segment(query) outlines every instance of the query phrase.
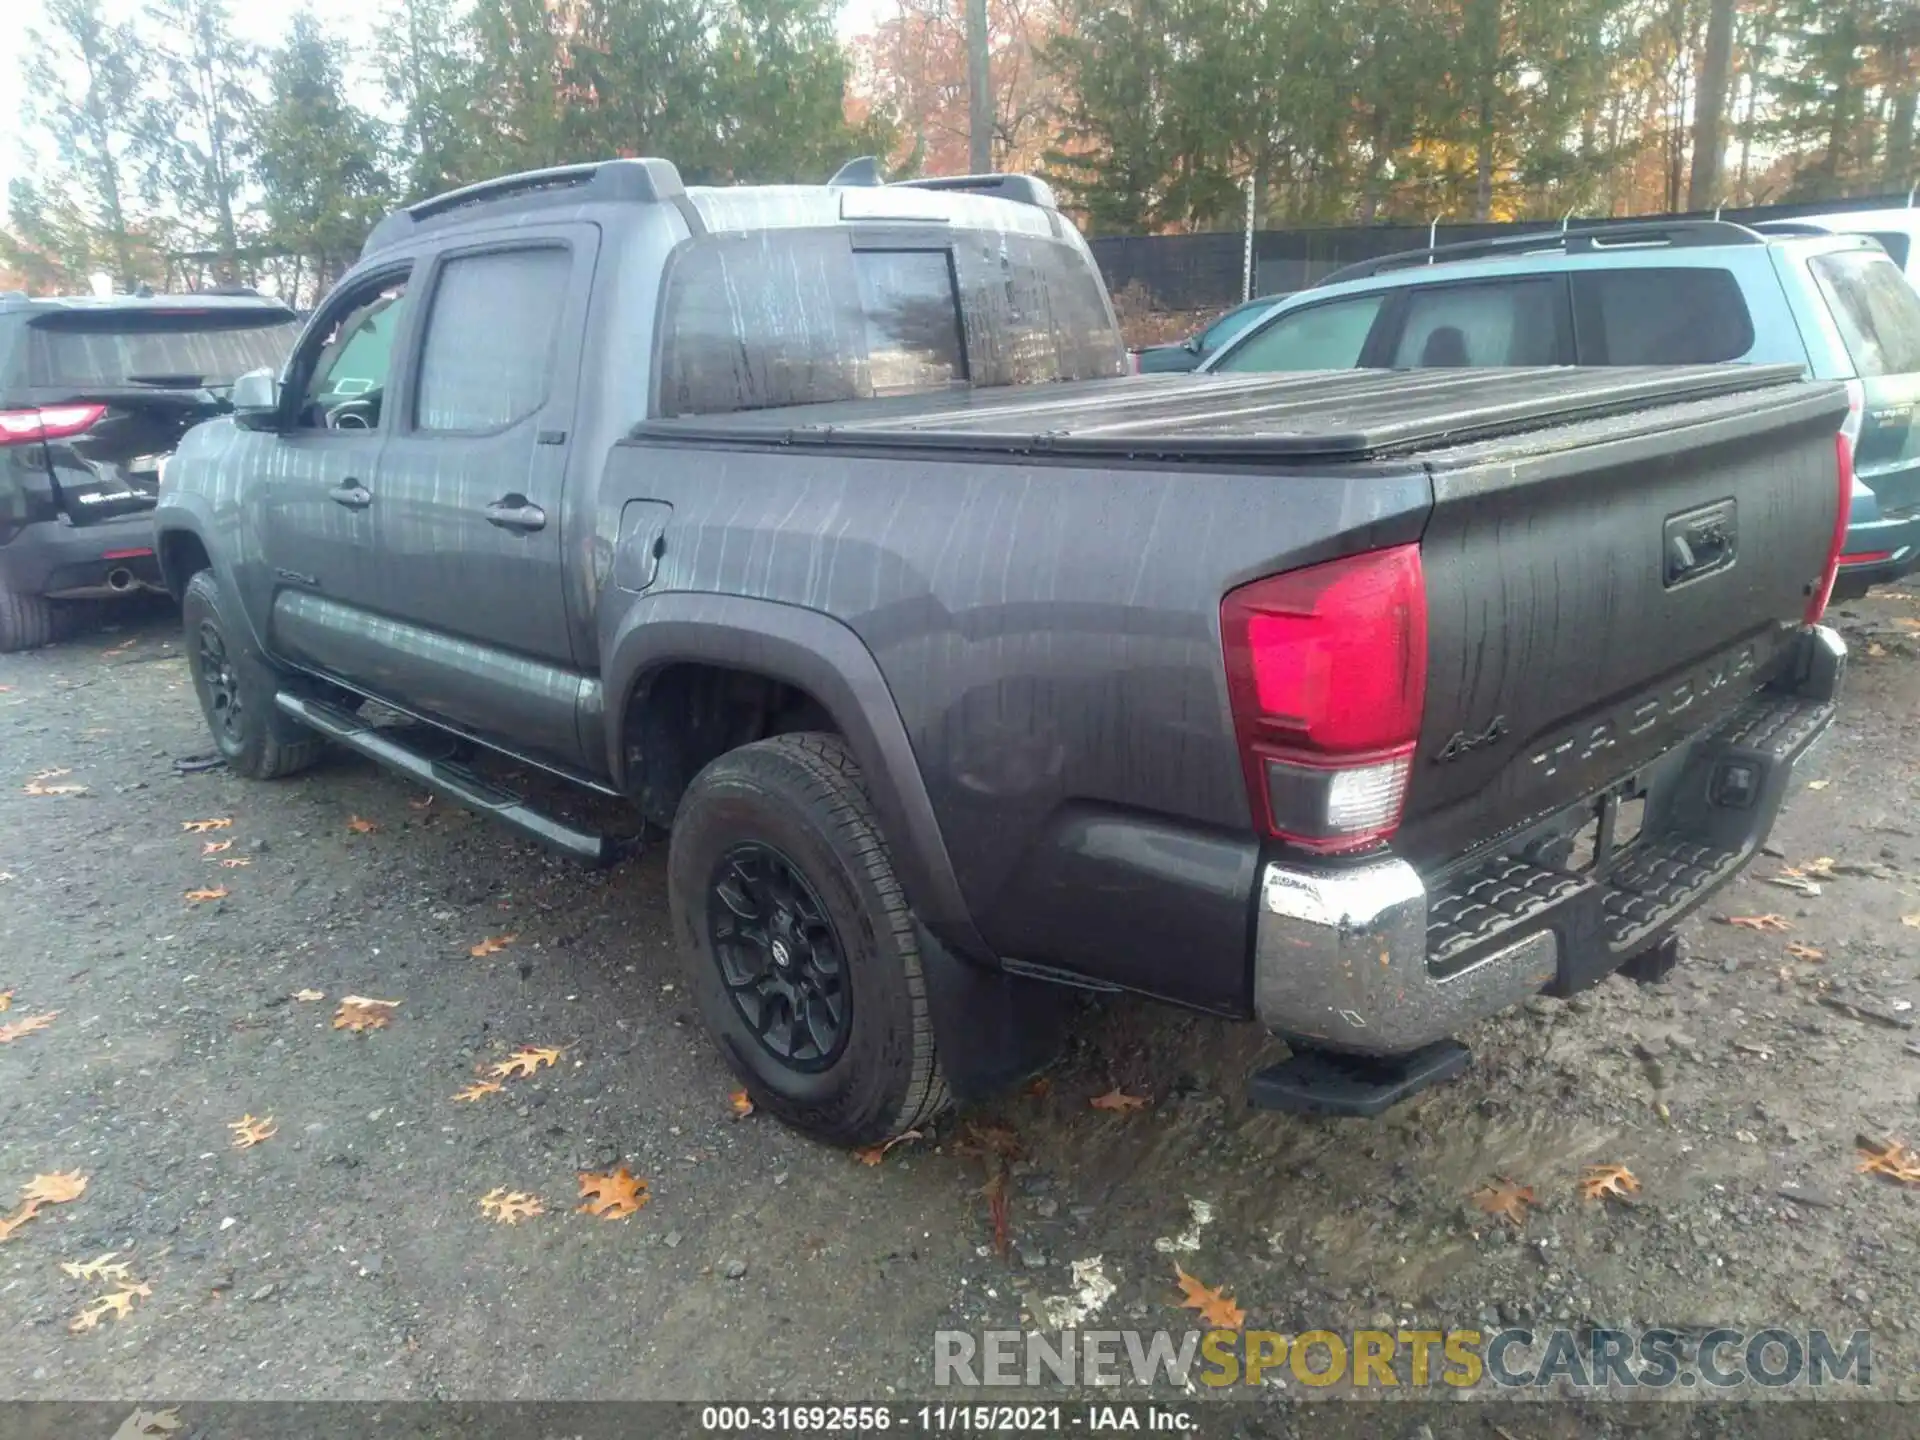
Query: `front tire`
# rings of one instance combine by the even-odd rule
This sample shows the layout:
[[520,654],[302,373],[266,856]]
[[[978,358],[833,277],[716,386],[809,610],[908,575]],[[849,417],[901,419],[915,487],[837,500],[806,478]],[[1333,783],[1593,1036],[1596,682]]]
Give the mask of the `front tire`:
[[854,761],[838,737],[817,733],[787,734],[737,749],[713,761],[690,783],[674,820],[669,861],[669,895],[674,927],[705,1024],[757,1106],[810,1135],[844,1147],[880,1144],[927,1123],[950,1103],[935,1051],[926,982],[913,920]]
[[243,627],[230,622],[231,608],[212,570],[202,570],[192,577],[182,599],[183,630],[192,680],[216,747],[234,773],[262,781],[289,775],[310,767],[321,755],[325,741],[280,712],[273,702],[277,687],[273,670],[253,647]]

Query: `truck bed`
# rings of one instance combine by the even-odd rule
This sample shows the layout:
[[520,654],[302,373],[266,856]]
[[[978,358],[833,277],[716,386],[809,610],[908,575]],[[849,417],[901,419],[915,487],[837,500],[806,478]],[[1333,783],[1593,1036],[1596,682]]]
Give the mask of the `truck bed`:
[[1791,365],[1319,372],[1252,376],[1169,375],[1083,382],[1036,389],[983,389],[648,421],[635,434],[679,441],[1043,455],[1090,459],[1340,463],[1397,457],[1431,449],[1543,431],[1576,420],[1628,419],[1658,408],[1791,385],[1800,377]]

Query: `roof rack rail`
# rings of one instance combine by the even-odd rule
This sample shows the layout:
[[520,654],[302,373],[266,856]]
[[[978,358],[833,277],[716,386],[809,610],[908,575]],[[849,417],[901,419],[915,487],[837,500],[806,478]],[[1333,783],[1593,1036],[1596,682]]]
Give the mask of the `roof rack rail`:
[[670,161],[656,158],[624,158],[560,166],[498,177],[433,196],[390,214],[375,227],[362,249],[363,256],[393,244],[419,224],[466,206],[566,190],[578,190],[578,200],[649,203],[676,199],[685,194],[679,171]]
[[1036,177],[1024,174],[1005,173],[944,177],[929,177],[889,182],[896,186],[982,194],[1052,210],[1058,209],[1052,188]]
[[1595,225],[1574,229],[1556,229],[1432,246],[1393,253],[1346,266],[1322,278],[1316,286],[1369,277],[1383,272],[1422,265],[1547,250],[1564,250],[1567,254],[1588,253],[1615,245],[1665,244],[1675,247],[1764,243],[1764,237],[1751,228],[1726,221],[1706,220],[1677,220]]

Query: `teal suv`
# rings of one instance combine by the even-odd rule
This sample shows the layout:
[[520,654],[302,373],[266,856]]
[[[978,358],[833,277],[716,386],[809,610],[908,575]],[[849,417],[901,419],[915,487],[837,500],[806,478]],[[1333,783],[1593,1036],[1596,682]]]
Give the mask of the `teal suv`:
[[1859,234],[1762,234],[1728,222],[1697,221],[1577,229],[1406,252],[1351,266],[1282,301],[1269,316],[1244,330],[1200,368],[1215,373],[1372,368],[1685,365],[1723,363],[1796,363],[1812,378],[1844,381],[1852,404],[1845,429],[1854,465],[1852,505],[1835,599],[1855,597],[1920,567],[1920,296],[1877,238]]

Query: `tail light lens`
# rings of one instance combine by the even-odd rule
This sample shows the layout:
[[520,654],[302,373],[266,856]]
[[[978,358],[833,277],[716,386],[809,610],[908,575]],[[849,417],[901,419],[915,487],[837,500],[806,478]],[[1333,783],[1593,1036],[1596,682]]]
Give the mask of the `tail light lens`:
[[74,404],[29,409],[0,411],[0,446],[65,438],[82,433],[99,420],[107,408],[102,404]]
[[1254,814],[1270,835],[1323,854],[1359,849],[1389,837],[1400,823],[1423,712],[1427,654],[1426,598],[1419,549],[1408,545],[1342,559],[1257,581],[1230,592],[1221,602],[1222,632],[1228,689]]
[[1818,623],[1823,617],[1836,580],[1850,519],[1854,477],[1852,440],[1844,430],[1835,440],[1838,500],[1838,508],[1824,572],[1809,600],[1804,619],[1808,625]]

